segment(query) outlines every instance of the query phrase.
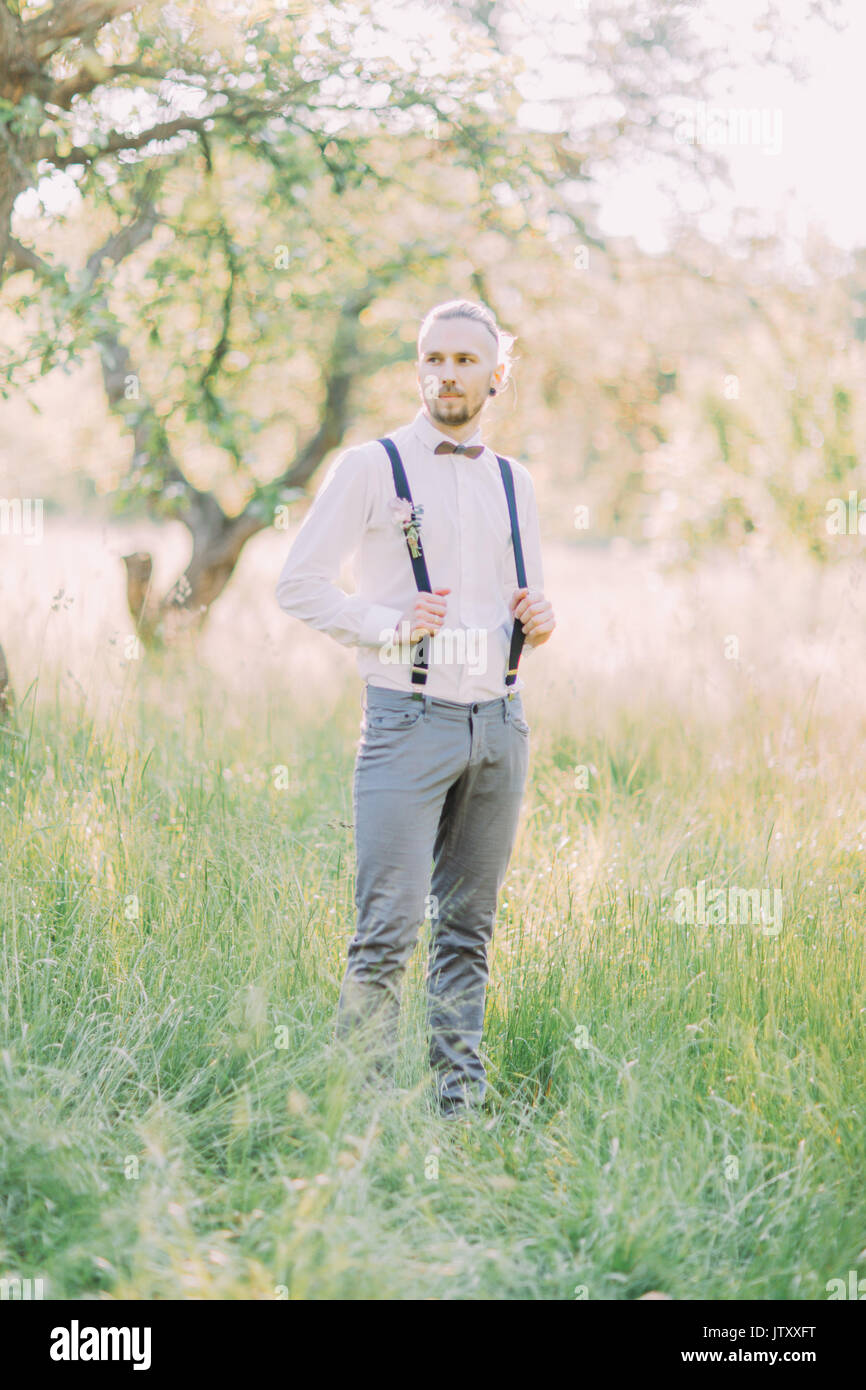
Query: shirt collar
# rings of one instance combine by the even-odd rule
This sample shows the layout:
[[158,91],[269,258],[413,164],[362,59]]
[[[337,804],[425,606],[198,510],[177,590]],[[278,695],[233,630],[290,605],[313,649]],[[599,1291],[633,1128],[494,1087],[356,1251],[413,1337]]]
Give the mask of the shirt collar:
[[[420,407],[413,422],[413,429],[418,438],[432,451],[444,440],[454,443],[450,436],[441,431],[430,421],[422,407]],[[482,444],[480,424],[471,437],[461,441],[464,445],[471,445]]]

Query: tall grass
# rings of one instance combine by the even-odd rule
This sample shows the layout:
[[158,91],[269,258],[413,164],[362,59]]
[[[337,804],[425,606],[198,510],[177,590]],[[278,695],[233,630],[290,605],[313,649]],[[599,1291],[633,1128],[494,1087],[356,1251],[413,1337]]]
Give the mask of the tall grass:
[[[320,710],[293,703],[283,682],[249,680],[246,694],[222,686],[204,666],[147,658],[108,701],[39,674],[21,700],[16,730],[0,737],[0,921],[0,1274],[46,1278],[50,1297],[634,1299],[653,1289],[679,1299],[824,1299],[826,1282],[866,1263],[864,989],[862,711],[852,702],[845,717],[791,685],[731,675],[724,700],[685,699],[675,678],[620,686],[615,700],[599,672],[575,672],[558,698],[534,698],[528,662],[526,706],[533,727],[530,784],[494,934],[484,1040],[490,1109],[458,1125],[442,1122],[433,1108],[423,1021],[426,924],[406,975],[396,1086],[364,1087],[356,1060],[335,1048],[332,1021],[354,916],[350,778],[358,731],[358,683],[345,675]],[[701,926],[676,921],[675,893],[704,881],[708,889],[781,887],[785,913],[776,935],[751,922]]]

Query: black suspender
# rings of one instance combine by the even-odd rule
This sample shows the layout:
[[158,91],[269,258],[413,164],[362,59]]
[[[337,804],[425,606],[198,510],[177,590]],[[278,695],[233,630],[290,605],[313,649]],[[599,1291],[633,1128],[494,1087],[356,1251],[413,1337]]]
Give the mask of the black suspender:
[[[390,459],[395,488],[399,497],[409,502],[415,512],[403,464],[396,446],[389,437],[378,440],[385,447]],[[407,544],[418,591],[432,592],[432,587],[430,582],[419,533],[412,547],[407,534]],[[424,634],[414,647],[411,680],[413,685],[422,686],[426,683],[428,668],[427,655],[429,643],[429,634]]]
[[[508,459],[497,455],[508,508],[518,588],[527,586],[512,470]],[[399,497],[409,502],[415,518],[415,510],[401,457],[392,439],[385,437],[378,441],[383,445],[390,459],[395,489]],[[407,533],[407,546],[418,591],[433,592],[422,548],[420,534],[416,533],[413,541]],[[514,685],[525,636],[521,621],[515,620],[512,631],[505,683],[509,688]],[[428,668],[427,658],[429,635],[425,634],[418,642],[414,650],[411,677],[412,684],[420,687],[426,683]]]
[[[510,518],[513,550],[517,574],[518,588],[523,588],[527,585],[516,503],[512,470],[509,461],[501,456],[497,456],[506,496]],[[521,621],[515,620],[513,627],[505,683],[509,687],[515,683],[520,656],[523,648],[525,636]]]

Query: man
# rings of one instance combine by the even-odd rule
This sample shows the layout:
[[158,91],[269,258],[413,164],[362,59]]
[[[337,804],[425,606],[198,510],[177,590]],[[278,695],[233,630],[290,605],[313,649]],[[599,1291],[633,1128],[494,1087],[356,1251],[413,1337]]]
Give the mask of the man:
[[[393,1053],[403,974],[425,916],[432,922],[427,982],[431,1053],[441,1114],[453,1115],[484,1100],[487,1076],[479,1055],[488,972],[487,953],[500,889],[512,851],[528,767],[530,733],[523,716],[520,676],[505,684],[514,622],[522,623],[525,652],[548,641],[556,622],[544,594],[538,518],[531,475],[522,464],[510,459],[527,585],[518,589],[508,502],[497,456],[481,443],[480,415],[510,373],[510,341],[486,306],[455,299],[431,309],[419,332],[417,370],[421,407],[412,422],[391,432],[412,500],[399,501],[390,455],[378,440],[351,447],[338,455],[298,532],[276,586],[277,600],[285,611],[345,645],[356,645],[365,688],[365,712],[353,783],[357,922],[339,1000],[337,1037],[378,1041],[378,1067]],[[342,562],[358,550],[358,592],[349,596],[337,585]],[[432,587],[419,592],[412,556],[421,548]],[[426,646],[426,680],[416,668]]]

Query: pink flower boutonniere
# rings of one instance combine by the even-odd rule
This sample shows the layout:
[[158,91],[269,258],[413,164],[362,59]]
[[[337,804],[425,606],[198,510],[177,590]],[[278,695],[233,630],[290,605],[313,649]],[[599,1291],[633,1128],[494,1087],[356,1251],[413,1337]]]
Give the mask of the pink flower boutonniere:
[[392,517],[396,524],[400,525],[408,542],[413,559],[420,554],[419,539],[421,520],[424,510],[423,505],[411,505],[407,499],[396,497],[389,504]]

